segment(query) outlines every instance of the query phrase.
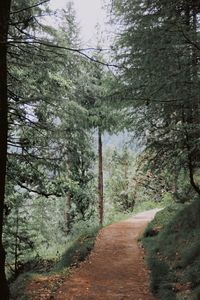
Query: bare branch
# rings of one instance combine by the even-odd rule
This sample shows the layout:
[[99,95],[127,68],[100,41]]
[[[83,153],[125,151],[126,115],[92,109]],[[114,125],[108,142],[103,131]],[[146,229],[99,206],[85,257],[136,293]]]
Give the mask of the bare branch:
[[62,194],[52,193],[48,193],[44,191],[33,189],[29,187],[28,187],[20,182],[17,182],[17,185],[21,186],[20,187],[25,189],[29,192],[30,192],[43,196],[47,198],[51,196],[61,197],[63,196]]
[[[112,64],[106,63],[97,59],[93,57],[88,55],[89,54],[84,53],[84,51],[88,51],[89,48],[83,49],[79,49],[71,48],[63,46],[53,44],[41,41],[35,40],[25,41],[21,41],[9,40],[8,43],[9,45],[16,46],[15,44],[26,44],[35,45],[39,45],[52,48],[58,49],[65,50],[77,53],[91,61],[95,63],[97,63],[107,67],[121,68],[121,67],[115,64]],[[99,51],[99,49],[96,50]]]

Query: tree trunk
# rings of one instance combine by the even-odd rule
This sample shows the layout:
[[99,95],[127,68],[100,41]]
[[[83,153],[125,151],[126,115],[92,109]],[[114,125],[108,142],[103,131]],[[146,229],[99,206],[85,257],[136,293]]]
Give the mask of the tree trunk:
[[[188,132],[187,127],[184,128],[185,138],[185,146],[187,150],[187,162],[188,166],[189,176],[190,183],[194,190],[200,195],[200,190],[199,186],[195,183],[194,176],[194,169],[195,171],[194,163],[195,161],[192,154],[191,147],[190,145],[192,144],[191,139],[191,138]],[[182,119],[184,126],[185,124],[189,125],[188,124],[192,124],[192,118],[190,115],[188,118],[187,123],[186,122],[185,118],[184,107],[182,107]]]
[[187,147],[188,151],[188,165],[189,173],[190,183],[193,188],[198,194],[199,196],[200,194],[200,190],[199,186],[195,183],[194,176],[194,170],[192,162],[192,160],[190,152],[190,148],[189,146]]
[[64,230],[67,236],[70,232],[71,226],[71,208],[72,196],[70,192],[69,191],[66,197],[66,201],[65,216],[65,228]]
[[17,213],[16,225],[15,240],[15,244],[14,259],[14,265],[15,263],[14,270],[14,274],[15,278],[17,278],[18,272],[18,247],[19,249],[18,245],[19,247],[18,243],[19,227],[19,211],[17,207],[16,215]]
[[103,189],[103,163],[102,146],[102,136],[100,128],[98,130],[98,189],[99,213],[99,219],[101,227],[103,225],[104,209]]
[[[187,159],[190,183],[193,189],[200,195],[200,188],[196,182],[194,178],[195,172],[195,151],[192,146],[194,144],[194,140],[199,139],[199,132],[191,133],[191,128],[194,128],[196,122],[198,122],[199,116],[198,97],[196,103],[186,103],[182,108],[182,120],[185,127],[184,132],[185,130],[185,144],[187,151]],[[191,55],[191,69],[186,75],[187,80],[191,83],[188,89],[188,100],[192,99],[193,94],[192,87],[198,80],[197,66],[198,62],[197,50],[192,44],[187,55]],[[189,33],[192,28],[193,32],[193,36],[192,37],[194,42],[196,42],[197,34],[197,4],[196,0],[192,2],[192,9],[188,1],[186,4],[185,13],[186,19],[186,23]]]
[[9,292],[8,285],[6,280],[5,271],[5,251],[3,247],[2,235],[3,231],[4,204],[5,194],[6,165],[7,155],[7,145],[8,123],[7,117],[8,111],[8,107],[7,84],[7,45],[8,25],[10,10],[11,1],[7,0],[8,1],[0,1],[0,292],[1,298],[5,300],[9,299]]
[[131,204],[134,204],[129,202],[128,190],[129,186],[128,175],[128,160],[125,160],[124,167],[124,172],[125,188],[125,193],[126,191],[125,198],[125,210],[129,210],[131,207],[133,210],[133,206],[135,206]]

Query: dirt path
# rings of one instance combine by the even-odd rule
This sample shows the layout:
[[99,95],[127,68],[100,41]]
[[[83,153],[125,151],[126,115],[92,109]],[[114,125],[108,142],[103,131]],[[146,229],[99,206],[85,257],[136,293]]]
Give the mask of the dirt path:
[[148,272],[144,262],[142,249],[138,246],[137,239],[147,224],[154,216],[157,210],[153,210],[138,214],[129,220],[120,222],[107,227],[102,230],[97,239],[94,250],[91,254],[88,260],[83,263],[77,270],[75,270],[58,291],[56,299],[59,300],[121,300],[125,299],[138,300],[153,300],[154,298],[149,290],[149,283]]

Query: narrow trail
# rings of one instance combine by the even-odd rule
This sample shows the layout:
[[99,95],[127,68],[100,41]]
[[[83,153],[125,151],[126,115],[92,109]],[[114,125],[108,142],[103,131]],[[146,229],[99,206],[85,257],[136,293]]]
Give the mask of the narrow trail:
[[74,271],[71,275],[57,292],[56,300],[121,300],[125,299],[138,300],[153,300],[154,298],[149,289],[149,278],[147,269],[143,257],[144,253],[137,243],[137,239],[144,229],[147,224],[154,216],[158,210],[152,210],[138,214],[128,220],[113,224],[101,230],[96,242],[95,247],[88,260],[81,264],[80,268]]

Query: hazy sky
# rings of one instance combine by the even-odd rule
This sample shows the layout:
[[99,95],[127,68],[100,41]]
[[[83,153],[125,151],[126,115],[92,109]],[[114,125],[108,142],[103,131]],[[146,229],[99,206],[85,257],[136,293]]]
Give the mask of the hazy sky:
[[[104,0],[72,0],[70,1],[75,3],[74,4],[77,16],[77,20],[80,25],[81,29],[81,33],[82,39],[86,44],[94,44],[97,39],[96,33],[97,31],[95,27],[97,23],[101,25],[101,30],[104,31],[105,29],[106,14],[103,10],[102,8]],[[68,0],[50,0],[50,4],[53,9],[64,8],[66,7],[66,3],[71,2]]]

